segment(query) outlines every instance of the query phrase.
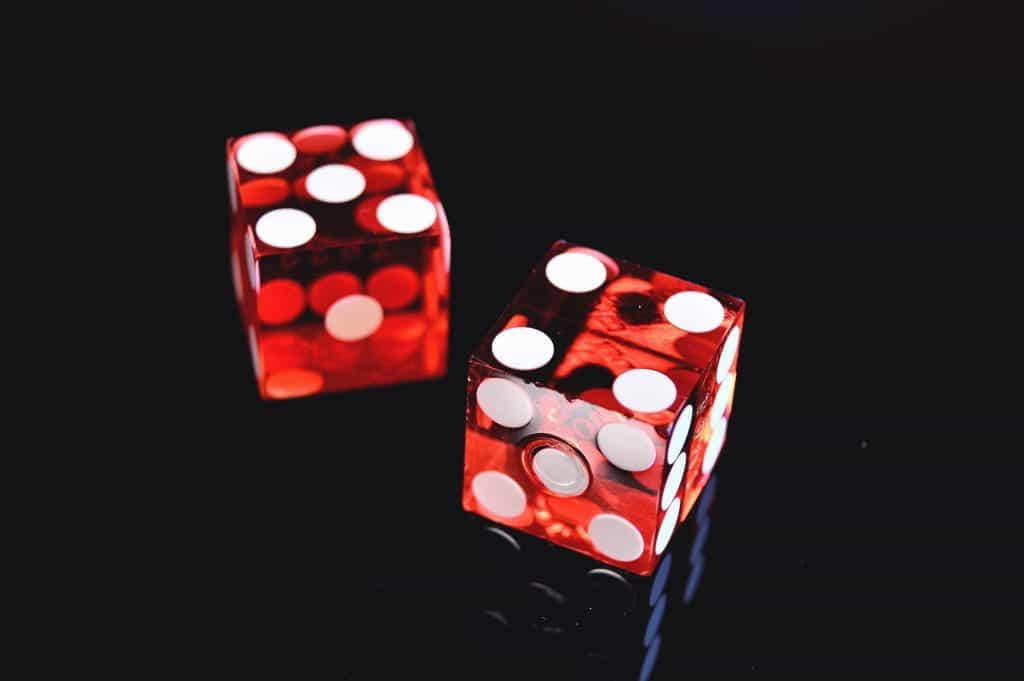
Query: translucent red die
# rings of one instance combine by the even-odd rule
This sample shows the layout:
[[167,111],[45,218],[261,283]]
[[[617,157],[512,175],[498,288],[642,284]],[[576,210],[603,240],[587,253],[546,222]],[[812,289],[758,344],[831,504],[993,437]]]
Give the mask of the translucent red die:
[[440,377],[447,369],[450,232],[413,122],[377,118],[350,127],[320,125],[290,132],[258,132],[226,141],[231,211],[230,244],[233,281],[249,340],[260,393],[265,399],[281,399]]
[[739,343],[746,305],[740,299],[579,246],[559,241],[550,249],[470,359],[462,506],[467,510],[639,574],[650,574],[679,524],[685,519],[709,477],[721,450],[732,409]]

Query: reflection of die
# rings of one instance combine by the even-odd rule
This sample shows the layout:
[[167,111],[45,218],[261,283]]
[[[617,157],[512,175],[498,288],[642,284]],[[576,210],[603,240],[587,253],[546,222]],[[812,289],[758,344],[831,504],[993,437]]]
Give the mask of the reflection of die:
[[288,133],[262,132],[227,140],[227,155],[232,218],[230,240],[234,286],[248,332],[260,393],[265,398],[279,399],[436,377],[446,371],[450,237],[448,226],[412,122],[378,118],[347,129],[325,124]]
[[593,250],[558,242],[551,248],[470,360],[463,497],[465,509],[641,574],[650,574],[678,524],[684,519],[703,488],[721,450],[732,405],[740,333],[746,305],[741,300],[677,278],[611,258]]
[[691,654],[686,642],[694,625],[687,616],[703,570],[703,554],[708,535],[712,480],[702,497],[698,509],[678,531],[652,576],[641,577],[603,565],[583,555],[561,551],[533,537],[513,534],[497,526],[479,522],[469,524],[467,578],[462,581],[466,642],[489,666],[478,671],[481,678],[576,678],[600,681],[607,679],[652,679],[680,664],[671,653]]

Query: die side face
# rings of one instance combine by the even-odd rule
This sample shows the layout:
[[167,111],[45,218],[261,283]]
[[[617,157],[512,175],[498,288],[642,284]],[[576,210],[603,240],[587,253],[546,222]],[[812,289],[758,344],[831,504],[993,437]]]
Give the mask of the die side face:
[[[726,340],[742,322],[745,305],[736,298],[560,241],[542,260],[470,360],[466,458],[463,504],[469,510],[640,574],[648,574],[701,491],[720,451],[734,388],[738,333]],[[724,349],[728,366],[717,368]]]
[[713,472],[724,444],[734,402],[738,364],[738,351],[746,310],[741,308],[729,333],[733,340],[726,339],[713,357],[711,368],[705,373],[696,392],[699,397],[689,446],[690,468],[686,476],[682,510],[684,518],[696,502]]
[[254,133],[227,141],[229,187],[232,209],[231,242],[233,282],[247,328],[261,395],[269,400],[433,378],[446,371],[450,237],[448,224],[412,122],[378,118],[349,127],[321,125],[295,131]]
[[[653,534],[661,470],[654,462],[658,454],[654,441],[661,439],[649,424],[630,426],[651,439],[653,452],[645,462],[638,454],[634,472],[611,465],[598,446],[597,433],[610,424],[629,424],[618,412],[598,406],[583,399],[572,399],[556,390],[516,380],[514,376],[472,363],[470,369],[468,417],[465,460],[464,505],[481,515],[592,555],[594,551],[588,528],[592,519],[608,509],[631,519],[637,536]],[[645,547],[632,536],[622,537],[629,544],[623,551],[642,551]],[[629,536],[630,527],[617,528]]]

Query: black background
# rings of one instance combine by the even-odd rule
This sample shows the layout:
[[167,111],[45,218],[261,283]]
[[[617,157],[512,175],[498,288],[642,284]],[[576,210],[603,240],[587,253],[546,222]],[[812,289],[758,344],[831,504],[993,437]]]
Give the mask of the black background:
[[[182,355],[171,359],[186,387],[168,430],[202,434],[188,460],[197,474],[181,492],[186,552],[177,557],[194,587],[196,625],[212,630],[197,646],[226,655],[225,670],[272,669],[296,677],[307,664],[326,664],[344,678],[391,678],[410,665],[425,677],[478,678],[452,611],[469,548],[457,541],[466,359],[549,243],[561,237],[740,296],[749,304],[731,434],[718,468],[720,486],[707,568],[695,611],[702,627],[654,677],[720,672],[953,670],[961,674],[1013,668],[1020,600],[1020,520],[1015,514],[1021,450],[1015,367],[1021,216],[1020,84],[1011,47],[1022,17],[1010,3],[979,3],[968,11],[938,2],[891,4],[703,3],[685,9],[669,2],[536,7],[489,6],[453,13],[391,6],[328,17],[300,10],[199,27],[188,46],[201,66],[181,66],[166,77],[169,90],[193,93],[176,115],[189,142],[186,201],[197,240],[178,290],[191,305]],[[453,326],[449,375],[444,381],[270,404],[259,402],[232,294],[227,254],[223,140],[232,134],[384,115],[410,116],[418,125],[453,231]],[[259,54],[258,42],[280,33],[277,52]]]

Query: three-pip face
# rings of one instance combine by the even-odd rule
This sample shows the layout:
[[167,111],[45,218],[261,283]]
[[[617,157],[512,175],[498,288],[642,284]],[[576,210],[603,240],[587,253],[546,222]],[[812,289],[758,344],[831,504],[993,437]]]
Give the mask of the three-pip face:
[[351,127],[321,125],[290,132],[261,132],[227,140],[227,154],[231,210],[231,252],[233,281],[249,339],[260,395],[266,399],[280,399],[444,376],[447,357],[450,239],[449,228],[412,121],[375,118]]
[[470,360],[463,495],[465,509],[641,574],[650,574],[675,531],[698,497],[721,451],[732,407],[739,342],[746,304],[735,297],[560,241],[551,248]]

